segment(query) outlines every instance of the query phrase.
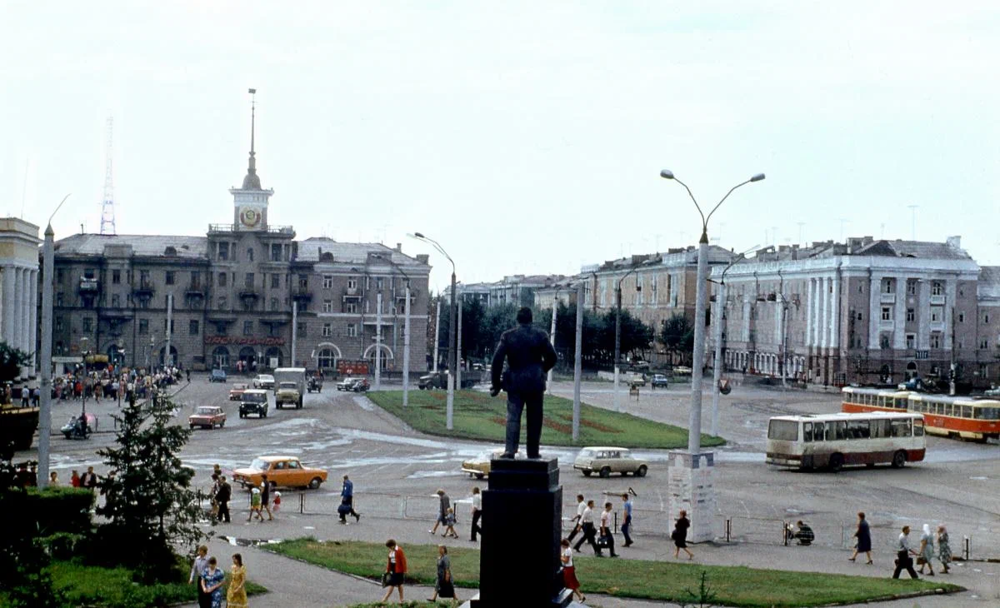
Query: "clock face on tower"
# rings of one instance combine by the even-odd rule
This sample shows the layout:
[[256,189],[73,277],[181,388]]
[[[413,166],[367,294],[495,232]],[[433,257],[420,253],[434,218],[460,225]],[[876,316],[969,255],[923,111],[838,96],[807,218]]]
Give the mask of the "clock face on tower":
[[261,213],[252,208],[246,208],[240,214],[240,220],[243,225],[251,228],[257,226],[261,220]]

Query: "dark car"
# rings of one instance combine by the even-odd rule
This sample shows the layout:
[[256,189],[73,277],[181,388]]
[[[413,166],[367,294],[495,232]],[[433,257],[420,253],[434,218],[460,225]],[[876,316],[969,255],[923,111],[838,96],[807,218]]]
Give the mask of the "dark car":
[[653,389],[658,388],[668,388],[669,383],[668,379],[665,375],[661,374],[655,374],[651,381],[651,386]]
[[260,418],[266,418],[268,413],[268,391],[261,389],[248,389],[242,394],[239,410],[240,418],[245,418],[253,413]]
[[418,381],[418,388],[422,390],[428,390],[436,388],[446,388],[447,384],[447,378],[448,374],[445,372],[434,372],[420,377]]
[[225,370],[217,368],[212,370],[209,378],[210,382],[226,382],[227,376]]
[[361,377],[362,378],[357,378],[350,388],[347,389],[357,393],[369,391],[370,384],[367,378]]

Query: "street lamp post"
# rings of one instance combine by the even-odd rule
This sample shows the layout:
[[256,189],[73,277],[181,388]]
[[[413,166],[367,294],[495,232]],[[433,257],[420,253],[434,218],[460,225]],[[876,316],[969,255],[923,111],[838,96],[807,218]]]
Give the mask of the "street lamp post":
[[410,360],[410,278],[404,270],[395,262],[390,258],[386,260],[397,270],[403,275],[405,282],[404,329],[403,376],[402,380],[403,384],[403,408],[408,406]]
[[51,225],[52,219],[70,195],[66,194],[50,217],[44,235],[42,279],[42,305],[41,318],[42,332],[40,350],[40,403],[39,422],[38,473],[37,485],[44,490],[49,484],[49,460],[51,441],[51,394],[52,372],[53,294],[54,251],[54,231]]
[[723,322],[726,298],[727,299],[725,279],[726,273],[737,263],[745,258],[747,252],[757,249],[756,245],[736,257],[722,270],[717,297],[717,301],[715,317],[716,322],[715,333],[715,350],[713,372],[713,390],[711,435],[718,438],[718,425],[722,360]]
[[584,315],[583,311],[585,290],[584,281],[581,281],[577,286],[576,323],[576,333],[574,351],[574,396],[573,407],[572,438],[575,443],[579,439],[582,369],[582,343],[583,323]]
[[747,184],[763,180],[765,176],[762,172],[731,188],[727,193],[706,216],[687,185],[675,177],[671,170],[661,170],[661,177],[675,181],[683,186],[694,203],[702,219],[702,232],[699,244],[697,275],[695,334],[695,339],[693,356],[691,409],[689,415],[689,431],[688,452],[694,456],[700,452],[702,386],[703,377],[705,340],[707,259],[709,241],[707,231],[708,223],[715,212],[734,190]]
[[615,338],[613,398],[614,406],[616,412],[621,412],[621,408],[619,392],[620,362],[620,339],[622,296],[622,283],[627,276],[636,271],[636,267],[632,267],[617,281],[616,294]]
[[451,310],[449,328],[450,333],[449,346],[450,356],[448,380],[448,389],[446,405],[446,430],[453,430],[453,421],[455,380],[458,363],[457,342],[456,283],[456,273],[455,264],[453,260],[438,242],[418,232],[416,232],[409,236],[430,244],[436,248],[452,265],[450,302]]

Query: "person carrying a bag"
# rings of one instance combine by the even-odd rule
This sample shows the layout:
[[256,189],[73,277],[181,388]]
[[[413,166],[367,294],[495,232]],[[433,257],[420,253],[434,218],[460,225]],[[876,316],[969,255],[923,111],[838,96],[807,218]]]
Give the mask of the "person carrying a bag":
[[406,557],[401,547],[397,545],[396,540],[390,539],[384,544],[389,550],[387,566],[386,571],[383,576],[383,585],[387,590],[380,603],[386,603],[391,595],[393,588],[398,588],[399,602],[402,606],[404,602],[404,596],[403,587],[405,575],[407,570]]
[[610,552],[610,557],[614,558],[618,557],[615,551],[614,540],[612,532],[612,520],[613,516],[612,511],[613,506],[611,502],[606,502],[604,506],[605,508],[601,515],[601,524],[600,531],[599,546],[603,548],[608,548]]

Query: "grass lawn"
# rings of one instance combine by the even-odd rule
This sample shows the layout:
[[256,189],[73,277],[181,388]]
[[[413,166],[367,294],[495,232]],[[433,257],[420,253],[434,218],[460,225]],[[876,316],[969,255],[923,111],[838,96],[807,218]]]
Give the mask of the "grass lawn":
[[[506,401],[503,394],[492,399],[487,393],[465,390],[456,392],[454,408],[454,430],[446,430],[446,391],[440,390],[426,391],[410,390],[408,408],[402,408],[402,391],[369,392],[368,397],[386,411],[400,418],[414,429],[427,434],[493,442],[499,445],[504,442],[506,418]],[[572,400],[553,396],[545,396],[545,415],[541,441],[543,445],[560,446],[613,445],[618,447],[675,449],[687,446],[687,430],[676,426],[655,422],[629,414],[621,414],[581,403],[580,440],[574,443],[572,439]],[[716,446],[725,443],[723,439],[702,435],[702,446]],[[526,429],[526,422],[522,418],[522,446]]]
[[[182,582],[168,584],[144,585],[133,583],[131,571],[125,568],[104,568],[79,564],[75,562],[55,561],[50,568],[55,588],[65,594],[68,606],[108,606],[141,608],[148,606],[165,606],[171,604],[197,602],[197,594],[193,585],[187,584],[185,576]],[[268,592],[263,586],[248,581],[246,586],[249,596]],[[0,596],[0,607],[8,606],[5,598]]]
[[[715,604],[730,606],[763,607],[817,606],[836,603],[855,603],[890,598],[896,594],[933,593],[935,589],[958,592],[962,587],[932,581],[882,578],[785,571],[653,561],[599,558],[578,555],[575,560],[583,592],[672,602],[691,601],[688,591],[697,590],[702,572],[707,574],[707,584],[716,595]],[[384,568],[386,549],[382,544],[355,542],[322,542],[306,538],[261,547],[267,550],[334,570],[378,580]],[[436,577],[436,545],[410,545],[404,547],[409,568],[408,579],[419,584],[433,585]],[[479,583],[479,550],[455,548],[449,551],[456,586],[476,588]]]

